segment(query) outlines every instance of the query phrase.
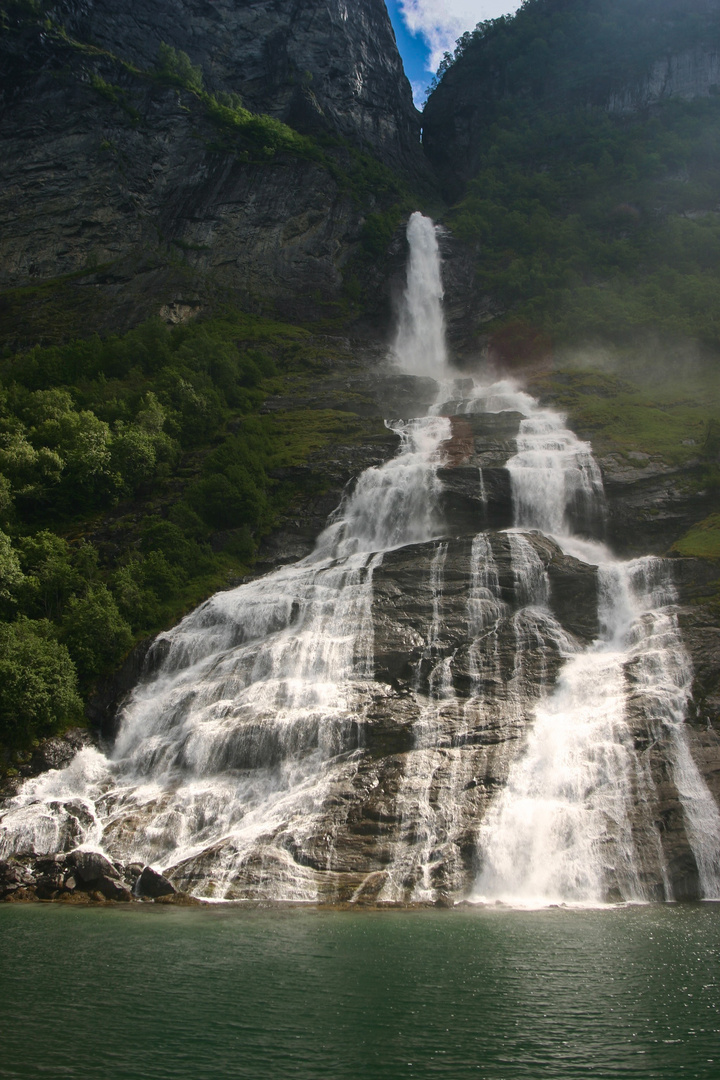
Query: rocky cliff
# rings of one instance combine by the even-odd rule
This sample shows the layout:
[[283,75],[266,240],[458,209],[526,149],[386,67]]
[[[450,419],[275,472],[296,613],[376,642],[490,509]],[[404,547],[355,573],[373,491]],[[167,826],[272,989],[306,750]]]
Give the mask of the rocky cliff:
[[[39,7],[20,3],[6,5],[0,49],[2,132],[2,280],[10,342],[28,340],[22,329],[32,317],[41,336],[91,326],[116,329],[160,310],[176,320],[196,313],[212,298],[230,299],[244,308],[275,307],[292,316],[322,314],[342,297],[344,264],[358,250],[366,215],[397,203],[403,184],[393,176],[425,176],[419,141],[419,124],[383,2],[372,0],[348,7],[342,2],[268,5],[258,3],[194,4],[170,2],[148,8],[133,1],[122,4],[71,3]],[[161,42],[175,51],[164,70],[158,56]]]
[[147,70],[155,65],[161,42],[186,52],[193,63],[201,66],[209,90],[240,93],[249,110],[274,115],[303,133],[341,135],[398,169],[418,167],[419,121],[383,0],[366,0],[352,4],[339,0],[306,3],[284,0],[269,5],[261,0],[162,0],[150,8],[133,0],[73,0],[53,6],[53,12],[77,39],[95,44]]
[[656,60],[649,72],[641,75],[636,81],[611,94],[606,104],[610,112],[630,113],[653,105],[672,97],[687,99],[715,95],[720,92],[720,52],[714,42],[708,42],[703,46],[684,53],[667,55]]
[[[257,678],[285,652],[281,636],[264,657],[260,628],[273,601],[272,578],[244,587],[251,607],[234,609],[233,593],[218,597],[182,627],[158,641],[140,671],[141,689],[133,705],[150,729],[134,768],[172,769],[173,789],[106,791],[90,756],[90,786],[80,797],[46,794],[40,819],[32,800],[6,806],[0,831],[6,861],[0,864],[0,893],[12,897],[119,899],[195,894],[203,897],[370,902],[451,901],[471,891],[481,864],[478,845],[482,824],[506,787],[510,770],[526,751],[542,699],[551,698],[570,657],[590,651],[601,630],[599,569],[567,554],[537,531],[501,531],[514,520],[508,469],[522,417],[507,412],[451,416],[438,492],[445,529],[440,538],[387,551],[372,571],[370,655],[348,685],[326,715],[316,699],[296,716],[279,702],[281,722],[256,699],[246,716],[246,669]],[[639,795],[625,823],[638,860],[630,882],[622,865],[623,838],[610,829],[605,844],[605,895],[611,900],[634,894],[650,899],[697,897],[698,867],[671,727],[662,723],[663,686],[645,693],[645,654],[665,663],[643,638],[653,622],[648,613],[634,628],[639,647],[623,664],[622,694],[627,706],[626,754]],[[714,574],[696,560],[681,560],[671,572],[681,597],[680,617],[694,670],[694,708],[683,733],[707,789],[720,798],[720,734],[717,729],[716,628],[705,627],[696,607]],[[344,642],[330,640],[340,629],[363,642],[352,578],[339,586],[330,568],[320,606],[297,612],[307,599],[276,607],[268,627],[274,635],[288,618],[286,632],[303,656],[298,675]],[[429,382],[399,378],[381,368],[347,383],[348,392],[366,392],[375,383],[378,410],[392,416],[416,407],[433,391]],[[216,822],[252,777],[246,800],[276,798],[267,791],[285,792],[260,827]],[[182,724],[200,702],[204,715],[202,765],[193,758],[191,727]],[[98,821],[103,821],[103,851],[78,862],[77,844],[91,843]],[[228,685],[237,697],[233,725],[207,726],[213,710],[228,718]],[[165,867],[165,879],[143,884],[141,873],[149,855]],[[166,850],[186,846],[185,833],[194,831],[198,851],[174,860]],[[193,665],[218,648],[202,682],[195,683]],[[106,779],[109,785],[128,751],[127,730]],[[159,698],[163,722],[156,728],[148,708]],[[78,792],[88,764],[76,762]],[[304,622],[315,640],[302,646]],[[195,810],[182,802],[188,784]],[[297,588],[291,568],[285,589]],[[215,785],[228,783],[220,801]]]

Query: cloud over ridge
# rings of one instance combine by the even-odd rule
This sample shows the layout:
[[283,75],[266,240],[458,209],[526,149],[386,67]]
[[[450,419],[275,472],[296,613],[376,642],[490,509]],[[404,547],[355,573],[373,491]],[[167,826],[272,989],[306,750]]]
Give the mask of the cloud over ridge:
[[406,25],[412,34],[422,35],[430,50],[427,65],[429,71],[435,72],[445,52],[453,50],[456,41],[464,32],[474,29],[478,22],[499,16],[515,10],[518,0],[398,0],[398,6]]

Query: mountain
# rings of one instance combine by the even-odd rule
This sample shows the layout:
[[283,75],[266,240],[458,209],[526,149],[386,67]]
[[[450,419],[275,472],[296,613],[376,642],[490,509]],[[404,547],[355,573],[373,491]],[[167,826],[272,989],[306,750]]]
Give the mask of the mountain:
[[718,98],[720,6],[713,0],[646,2],[531,0],[513,17],[486,22],[460,40],[423,112],[423,145],[454,205],[445,218],[454,235],[472,246],[477,278],[468,302],[472,349],[498,329],[496,347],[527,351],[533,338],[558,348],[590,344],[632,346],[655,335],[693,341],[716,351],[720,344],[711,314],[720,299],[716,269],[720,102]]
[[[50,896],[77,889],[125,899],[147,862],[158,862],[172,880],[151,887],[221,897],[449,902],[492,873],[507,884],[503,853],[523,844],[511,801],[537,766],[549,791],[562,770],[539,744],[556,724],[553,752],[570,754],[578,817],[591,822],[578,843],[588,896],[645,899],[715,895],[718,794],[720,455],[718,183],[720,179],[719,11],[717,0],[527,0],[517,15],[483,23],[446,58],[422,118],[415,112],[382,0],[256,3],[239,0],[137,2],[2,0],[0,312],[0,738],[9,796],[25,778],[76,759],[82,800],[39,782],[0,810],[0,891]],[[37,823],[33,791],[53,821],[56,849],[25,851]],[[86,863],[74,851],[100,821],[106,853]],[[600,864],[584,840],[610,819],[609,854]],[[142,802],[137,776],[159,784],[159,802]],[[395,334],[401,370],[387,370],[387,342]],[[588,782],[587,762],[607,770],[608,785]],[[111,811],[98,795],[124,777]],[[565,867],[555,846],[535,867]]]
[[453,57],[448,53],[440,69],[440,80],[429,99],[423,115],[423,138],[425,149],[452,197],[479,171],[484,157],[497,138],[496,125],[504,126],[510,118],[516,124],[594,107],[615,115],[646,109],[670,98],[689,99],[717,94],[719,85],[720,7],[716,0],[586,0],[526,0],[515,16],[486,21],[460,39]]

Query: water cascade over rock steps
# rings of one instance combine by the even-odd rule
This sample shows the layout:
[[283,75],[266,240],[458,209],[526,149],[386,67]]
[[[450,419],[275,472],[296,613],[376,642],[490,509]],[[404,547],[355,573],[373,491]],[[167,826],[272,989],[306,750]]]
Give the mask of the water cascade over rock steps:
[[119,866],[156,866],[176,888],[209,899],[428,902],[467,898],[529,903],[662,899],[717,895],[720,891],[720,813],[692,758],[684,729],[692,675],[675,616],[675,595],[666,564],[654,558],[617,563],[599,541],[604,527],[603,485],[589,446],[511,382],[484,384],[455,375],[445,357],[439,260],[433,223],[415,213],[409,224],[410,259],[406,297],[394,352],[398,380],[409,386],[435,378],[434,401],[426,415],[390,422],[401,444],[397,456],[362,473],[305,559],[208,601],[155,643],[146,671],[125,708],[111,754],[83,748],[68,768],[30,780],[0,814],[0,858],[28,867],[38,858],[62,860],[76,850],[101,851]]

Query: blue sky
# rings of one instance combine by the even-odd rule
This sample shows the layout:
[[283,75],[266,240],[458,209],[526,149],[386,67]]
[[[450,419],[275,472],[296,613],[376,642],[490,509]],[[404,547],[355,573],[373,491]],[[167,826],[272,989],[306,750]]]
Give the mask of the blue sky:
[[386,0],[387,6],[407,75],[412,85],[416,104],[421,105],[425,95],[425,90],[446,50],[452,51],[456,40],[467,30],[472,30],[478,22],[517,10],[518,0],[437,0]]

